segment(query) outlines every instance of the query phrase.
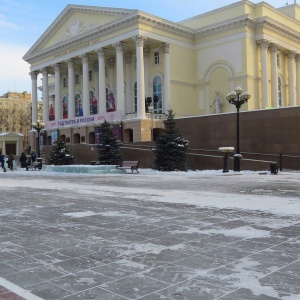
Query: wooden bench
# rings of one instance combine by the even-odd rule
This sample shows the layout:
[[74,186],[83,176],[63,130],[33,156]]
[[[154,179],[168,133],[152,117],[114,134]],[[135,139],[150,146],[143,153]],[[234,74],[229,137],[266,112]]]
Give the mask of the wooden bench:
[[40,162],[34,162],[30,164],[31,165],[26,166],[26,171],[31,170],[41,170],[42,168],[42,163]]
[[98,161],[90,161],[90,165],[100,165],[100,162]]
[[121,165],[116,167],[118,169],[131,169],[132,173],[134,172],[132,171],[137,171],[135,172],[139,173],[138,171],[138,167],[139,161],[123,161]]

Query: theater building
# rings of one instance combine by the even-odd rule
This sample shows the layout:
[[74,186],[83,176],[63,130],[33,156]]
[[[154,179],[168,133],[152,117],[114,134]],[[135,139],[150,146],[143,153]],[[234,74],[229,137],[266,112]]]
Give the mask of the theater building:
[[[38,118],[37,79],[40,75],[42,79],[43,117],[47,145],[51,143],[51,133],[71,144],[81,143],[95,144],[95,134],[100,123],[105,119],[113,123],[117,134],[125,142],[137,142],[150,141],[152,129],[155,137],[163,126],[163,120],[168,110],[172,108],[177,118],[234,112],[236,108],[226,101],[226,95],[238,86],[251,94],[251,98],[241,109],[246,110],[261,110],[265,109],[298,106],[300,101],[300,7],[296,3],[279,8],[274,7],[265,2],[255,4],[250,1],[245,0],[202,14],[180,22],[173,22],[139,10],[77,5],[68,5],[23,57],[30,65],[30,73],[32,81],[32,121]],[[219,110],[215,106],[216,96],[219,100]]]

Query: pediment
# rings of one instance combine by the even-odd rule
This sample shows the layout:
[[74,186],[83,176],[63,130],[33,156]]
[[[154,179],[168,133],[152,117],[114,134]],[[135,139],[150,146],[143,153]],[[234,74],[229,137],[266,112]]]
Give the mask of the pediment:
[[29,59],[34,53],[42,51],[76,38],[76,37],[96,28],[110,24],[117,21],[125,16],[136,13],[136,10],[124,9],[108,8],[92,6],[68,5],[48,28],[44,33],[24,56],[25,60]]

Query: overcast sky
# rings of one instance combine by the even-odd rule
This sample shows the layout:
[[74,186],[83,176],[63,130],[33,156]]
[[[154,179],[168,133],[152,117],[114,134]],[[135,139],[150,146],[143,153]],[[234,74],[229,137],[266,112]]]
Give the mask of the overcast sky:
[[[150,0],[112,0],[108,1],[100,0],[53,0],[49,1],[33,0],[0,0],[0,96],[9,91],[23,92],[24,91],[31,93],[31,80],[29,74],[29,64],[23,61],[22,57],[50,25],[64,8],[69,4],[89,5],[120,8],[137,9],[176,22],[237,2],[233,0]],[[286,3],[292,4],[295,0],[268,0],[267,3],[277,8],[286,5]],[[253,0],[254,4],[262,1]],[[41,85],[40,80],[37,85]]]

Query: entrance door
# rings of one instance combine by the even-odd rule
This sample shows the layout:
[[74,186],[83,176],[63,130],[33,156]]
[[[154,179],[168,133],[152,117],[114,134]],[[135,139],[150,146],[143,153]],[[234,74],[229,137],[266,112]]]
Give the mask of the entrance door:
[[7,143],[6,141],[5,147],[6,155],[8,155],[12,153],[15,155],[16,155],[16,143]]

